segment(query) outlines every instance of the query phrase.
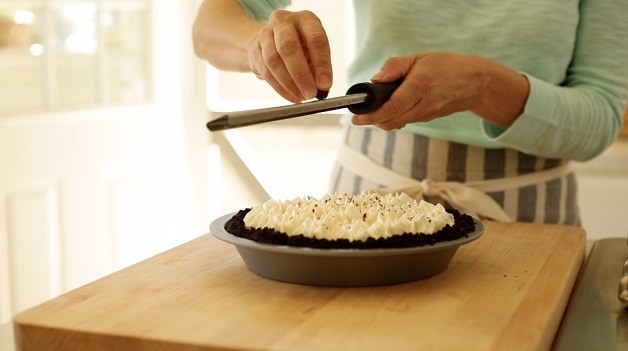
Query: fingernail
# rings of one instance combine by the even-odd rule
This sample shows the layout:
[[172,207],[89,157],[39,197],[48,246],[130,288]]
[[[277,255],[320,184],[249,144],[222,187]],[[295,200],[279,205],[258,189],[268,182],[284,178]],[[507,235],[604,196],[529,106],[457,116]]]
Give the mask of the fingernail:
[[327,75],[323,75],[319,77],[318,82],[319,87],[320,87],[324,90],[329,90],[332,84],[332,82],[329,76]]
[[310,87],[303,93],[305,98],[307,99],[311,99],[317,96],[318,90],[316,87]]
[[372,80],[377,80],[384,79],[386,76],[386,72],[382,71],[380,71],[371,77]]

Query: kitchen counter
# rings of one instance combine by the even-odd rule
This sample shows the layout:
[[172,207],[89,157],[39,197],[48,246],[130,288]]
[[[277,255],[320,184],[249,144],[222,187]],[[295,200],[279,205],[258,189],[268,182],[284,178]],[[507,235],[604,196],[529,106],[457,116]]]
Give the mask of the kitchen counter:
[[485,234],[479,239],[460,248],[445,272],[427,279],[399,285],[353,288],[326,288],[282,283],[257,276],[247,270],[234,247],[208,234],[72,291],[17,315],[14,320],[17,349],[22,351],[63,350],[179,350],[383,350],[421,349],[432,350],[547,350],[551,348],[584,258],[585,236],[583,229],[554,225],[485,222]]
[[628,246],[625,238],[605,238],[594,242],[592,249],[587,261],[578,278],[556,339],[554,347],[554,351],[597,350],[611,351],[628,350],[628,309],[623,309],[618,297],[619,280],[623,273],[624,262],[628,259]]

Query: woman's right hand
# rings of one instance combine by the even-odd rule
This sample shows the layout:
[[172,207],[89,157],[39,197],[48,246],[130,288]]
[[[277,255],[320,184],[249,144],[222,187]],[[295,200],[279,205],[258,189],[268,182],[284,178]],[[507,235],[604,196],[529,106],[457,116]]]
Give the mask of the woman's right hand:
[[316,97],[318,91],[329,91],[333,80],[329,41],[320,19],[310,11],[291,12],[284,10],[277,10],[272,13],[267,24],[250,40],[247,46],[249,68],[257,77],[266,81],[284,98],[295,103]]

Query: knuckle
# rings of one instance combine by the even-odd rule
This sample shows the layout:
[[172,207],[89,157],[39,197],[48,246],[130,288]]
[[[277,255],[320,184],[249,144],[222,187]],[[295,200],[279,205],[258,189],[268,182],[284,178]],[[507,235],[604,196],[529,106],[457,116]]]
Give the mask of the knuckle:
[[267,66],[272,68],[273,67],[277,67],[281,65],[282,64],[282,60],[281,55],[276,51],[275,50],[267,52],[264,59]]
[[295,70],[291,75],[292,77],[295,82],[302,82],[307,80],[310,76],[309,72],[307,72],[300,70]]
[[298,42],[296,38],[289,37],[285,37],[279,39],[277,43],[277,50],[280,56],[290,56],[296,53],[300,50],[301,46],[299,42]]
[[303,84],[308,81],[309,78],[310,80],[311,75],[307,72],[299,70],[296,71],[292,72],[291,71],[292,80],[298,85]]
[[290,15],[290,12],[286,10],[280,9],[279,9],[272,12],[271,13],[269,17],[269,22],[273,23],[274,22],[280,22],[282,21]]
[[311,46],[316,50],[328,50],[328,46],[329,44],[327,36],[324,30],[321,28],[320,30],[316,30],[309,33],[309,41]]
[[318,18],[312,11],[308,10],[302,10],[297,12],[295,12],[299,15],[310,20],[317,20],[318,22]]

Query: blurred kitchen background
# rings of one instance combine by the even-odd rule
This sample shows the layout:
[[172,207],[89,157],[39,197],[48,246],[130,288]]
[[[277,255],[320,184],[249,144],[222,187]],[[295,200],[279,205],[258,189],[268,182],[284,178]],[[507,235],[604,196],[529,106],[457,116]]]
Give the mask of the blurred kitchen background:
[[[192,55],[191,26],[199,1],[143,0],[0,0],[0,350],[12,350],[11,317],[24,309],[206,233],[212,218],[273,198],[288,198],[325,193],[336,149],[342,136],[338,121],[340,111],[218,133],[208,133],[204,123],[222,112],[285,104],[273,91],[251,74],[218,72]],[[628,230],[628,131],[599,159],[576,165],[579,175],[584,225],[591,237],[627,236]],[[348,86],[343,73],[351,59],[353,22],[344,20],[352,2],[294,0],[293,9],[308,8],[320,15],[331,39],[335,73],[334,87],[329,96],[343,95]]]

